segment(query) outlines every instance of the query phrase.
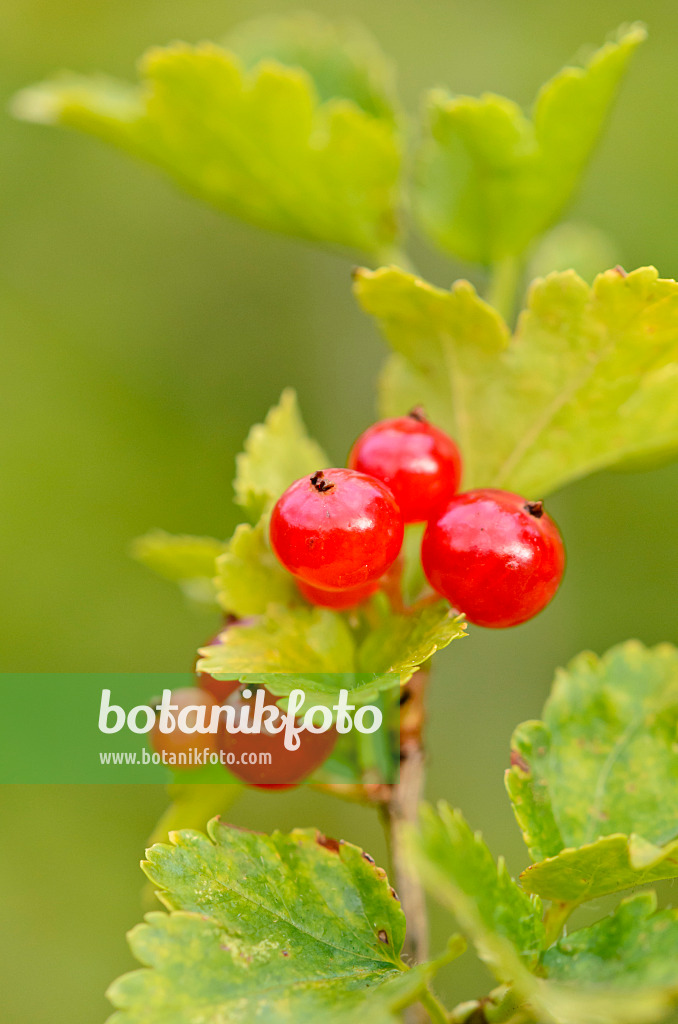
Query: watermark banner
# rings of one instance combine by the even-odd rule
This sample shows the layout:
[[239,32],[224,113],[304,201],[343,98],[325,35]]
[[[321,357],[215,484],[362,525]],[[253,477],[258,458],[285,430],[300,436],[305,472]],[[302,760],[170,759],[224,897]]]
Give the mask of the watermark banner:
[[397,674],[254,675],[222,683],[209,677],[199,689],[193,676],[186,673],[56,673],[52,674],[0,673],[0,784],[62,784],[243,783],[273,788],[306,782],[354,785],[392,783],[398,781],[400,680]]

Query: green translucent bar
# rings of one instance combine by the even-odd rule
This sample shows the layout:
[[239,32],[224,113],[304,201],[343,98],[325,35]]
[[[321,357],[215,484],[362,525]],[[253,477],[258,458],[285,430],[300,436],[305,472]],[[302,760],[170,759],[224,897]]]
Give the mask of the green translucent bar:
[[[189,673],[1,673],[0,678],[0,784],[159,784],[175,782],[201,784],[240,783],[221,763],[183,769],[152,762],[148,735],[130,730],[126,723],[118,733],[104,733],[98,729],[103,690],[110,690],[110,702],[127,712],[138,706],[155,706],[163,691],[195,686],[195,677]],[[375,734],[365,735],[352,732],[340,738],[328,760],[314,777],[324,782],[398,781],[399,676],[393,674],[391,689],[370,696],[366,702],[378,704],[384,713],[383,725]],[[318,684],[331,689],[332,676],[309,677],[308,698],[304,709],[318,702]],[[336,686],[352,685],[348,677],[336,675]],[[205,738],[196,733],[194,746],[202,751]],[[101,755],[120,758],[120,763],[102,763]]]

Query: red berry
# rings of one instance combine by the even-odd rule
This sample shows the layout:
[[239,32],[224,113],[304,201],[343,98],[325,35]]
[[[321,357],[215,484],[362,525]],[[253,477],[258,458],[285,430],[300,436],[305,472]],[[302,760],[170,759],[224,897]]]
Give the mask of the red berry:
[[344,590],[333,590],[320,588],[309,585],[302,580],[298,580],[297,585],[302,595],[311,603],[317,606],[339,610],[343,610],[354,607],[368,599],[380,587],[377,581]]
[[524,622],[539,613],[555,595],[564,571],[565,555],[561,536],[553,520],[544,513],[541,502],[529,502],[515,494],[492,489],[482,489],[456,495],[438,516],[427,525],[422,544],[422,564],[431,586],[476,625],[491,627],[508,627]]
[[348,465],[353,469],[377,478],[390,488],[402,512],[405,523],[427,521],[441,504],[455,494],[460,483],[462,468],[461,458],[455,442],[445,433],[428,422],[417,409],[407,416],[383,420],[368,428],[356,441],[349,455]]
[[403,519],[392,493],[381,481],[350,469],[333,468],[302,478],[291,485],[276,503],[271,516],[270,537],[273,549],[281,563],[298,578],[313,586],[328,589],[350,589],[379,579],[398,556],[403,540]]
[[[218,735],[219,748],[227,755],[227,768],[234,775],[249,785],[266,789],[288,788],[297,784],[325,761],[336,741],[336,730],[332,728],[325,732],[314,733],[305,730],[300,733],[300,746],[295,750],[288,750],[284,744],[284,730],[276,733],[267,730],[265,724],[259,733],[228,732],[223,725]],[[228,703],[235,707],[235,716],[238,721],[244,703],[254,707],[254,687],[247,687],[253,694],[250,699],[244,698],[240,692],[229,699]],[[276,698],[261,686],[265,693],[264,706],[276,705]]]
[[[170,704],[178,709],[171,712],[175,725],[171,732],[165,733],[160,731],[158,719],[150,732],[150,741],[156,753],[178,756],[198,750],[202,759],[206,749],[213,753],[218,752],[216,733],[204,732],[185,732],[178,727],[178,717],[185,708],[196,708],[196,711],[189,711],[186,716],[187,725],[191,728],[197,724],[198,716],[203,714],[199,709],[204,708],[204,724],[209,726],[212,709],[218,706],[218,701],[203,689],[193,688],[182,688],[172,692]],[[182,765],[177,761],[180,767],[200,767],[202,763]]]

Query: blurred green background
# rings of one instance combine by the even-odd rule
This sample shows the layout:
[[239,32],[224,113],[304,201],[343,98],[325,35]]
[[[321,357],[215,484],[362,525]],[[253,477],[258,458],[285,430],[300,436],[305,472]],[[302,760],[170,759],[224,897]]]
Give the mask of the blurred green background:
[[[185,669],[214,624],[186,608],[178,594],[129,560],[127,543],[150,527],[226,536],[236,521],[229,494],[234,458],[246,432],[290,382],[297,387],[309,426],[338,461],[372,415],[374,378],[383,352],[381,340],[349,296],[349,261],[230,221],[186,198],[153,172],[86,138],[12,122],[0,115],[0,345],[0,562],[2,569],[0,668],[6,671],[172,671]],[[598,652],[632,635],[648,643],[676,639],[675,601],[678,560],[675,523],[678,467],[637,474],[598,476],[553,497],[549,506],[568,538],[569,570],[560,596],[541,618],[515,631],[473,633],[442,656],[431,696],[429,795],[450,797],[517,872],[526,858],[501,785],[510,734],[517,722],[538,715],[555,667],[586,647]],[[528,104],[538,85],[585,43],[597,43],[621,21],[642,18],[649,24],[651,39],[639,53],[572,215],[612,235],[626,268],[653,262],[664,276],[678,276],[675,98],[678,75],[678,7],[670,0],[571,0],[567,5],[541,0],[312,1],[305,6],[329,15],[355,15],[367,24],[398,63],[401,94],[414,112],[426,87],[443,83],[461,92],[499,91]],[[6,787],[1,798],[0,902],[6,923],[0,934],[2,1019],[13,1024],[95,1024],[105,1018],[104,986],[131,963],[123,933],[140,918],[138,859],[166,799],[160,788]],[[12,92],[63,67],[132,77],[135,59],[149,44],[219,37],[244,17],[298,8],[285,2],[193,0],[5,0],[0,18],[0,93],[3,108]],[[281,795],[250,794],[231,811],[233,821],[262,829],[315,824],[384,856],[374,815],[303,790]],[[487,983],[468,956],[444,980],[448,999],[480,995]],[[415,243],[415,254],[424,273],[441,286],[463,271]],[[449,919],[434,916],[436,943],[449,932]]]

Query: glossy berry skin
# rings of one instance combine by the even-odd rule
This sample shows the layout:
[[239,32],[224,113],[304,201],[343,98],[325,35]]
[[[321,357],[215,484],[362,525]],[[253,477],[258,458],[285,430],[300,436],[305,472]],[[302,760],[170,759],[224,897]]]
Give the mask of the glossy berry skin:
[[356,441],[350,453],[348,463],[349,467],[379,479],[390,488],[402,512],[405,523],[425,522],[446,499],[451,498],[458,490],[462,472],[461,456],[455,443],[449,436],[426,420],[421,413],[415,410],[406,416],[379,421],[367,429]]
[[376,592],[379,586],[378,582],[372,582],[348,589],[342,590],[331,590],[314,587],[298,579],[297,584],[299,590],[305,599],[316,606],[338,610],[344,610],[355,607],[363,602]]
[[403,517],[391,491],[380,481],[350,469],[335,467],[298,480],[285,491],[273,509],[270,525],[271,545],[280,562],[303,582],[324,589],[350,589],[379,579],[397,558],[403,541]]
[[[335,744],[337,736],[335,728],[319,733],[304,731],[300,734],[300,747],[296,750],[288,750],[284,744],[284,732],[269,732],[264,727],[260,733],[230,733],[223,727],[218,734],[218,743],[221,751],[234,756],[235,763],[227,764],[228,771],[249,785],[265,789],[285,789],[296,785],[324,762]],[[259,764],[239,763],[241,759],[260,753],[271,754],[271,764]],[[235,705],[237,717],[243,703],[254,704],[254,687],[248,687],[253,696],[247,702],[239,693],[229,698],[229,703]],[[265,694],[265,706],[274,705],[277,699],[263,687]]]
[[[213,753],[218,752],[216,733],[187,733],[176,727],[168,733],[161,732],[157,721],[150,733],[150,741],[153,748],[157,753],[177,756],[198,749],[202,757],[206,749]],[[171,704],[179,709],[172,714],[176,717],[180,711],[188,707],[204,707],[205,722],[209,723],[211,713],[213,708],[218,706],[218,701],[202,688],[181,688],[171,693]],[[196,712],[188,714],[188,727],[195,725],[197,716]],[[195,764],[187,767],[196,768],[201,764]]]
[[422,565],[431,586],[476,625],[494,628],[514,626],[530,619],[541,611],[555,595],[564,572],[565,554],[562,539],[554,521],[543,512],[541,502],[530,502],[516,494],[492,489],[482,489],[456,495],[438,516],[427,525],[422,544]]

